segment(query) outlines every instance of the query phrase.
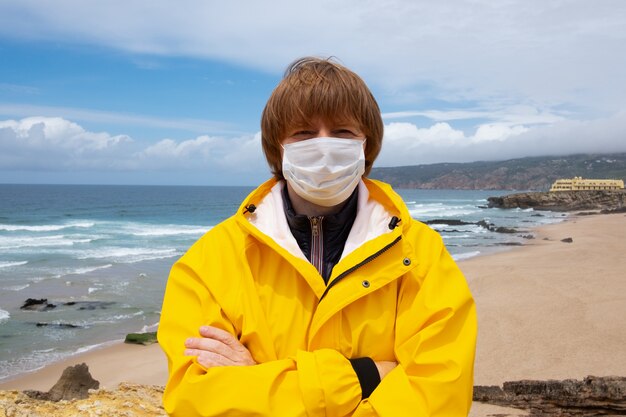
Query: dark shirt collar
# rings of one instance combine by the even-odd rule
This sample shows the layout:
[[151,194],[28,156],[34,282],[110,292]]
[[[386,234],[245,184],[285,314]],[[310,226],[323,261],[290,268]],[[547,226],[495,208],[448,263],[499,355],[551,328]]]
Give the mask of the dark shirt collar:
[[[352,224],[356,216],[358,197],[358,185],[340,211],[334,214],[324,216],[324,229],[328,229],[332,233],[333,230],[342,229],[345,224]],[[309,217],[305,215],[296,214],[289,196],[286,181],[282,190],[283,204],[288,224],[291,229],[304,230],[310,229],[310,224]]]

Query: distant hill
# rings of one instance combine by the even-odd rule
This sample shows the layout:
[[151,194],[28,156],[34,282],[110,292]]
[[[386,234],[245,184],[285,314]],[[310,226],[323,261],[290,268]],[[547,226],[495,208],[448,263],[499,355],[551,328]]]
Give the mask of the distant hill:
[[626,152],[617,154],[585,154],[566,156],[529,157],[502,161],[483,161],[468,163],[444,163],[424,165],[374,168],[369,177],[387,182],[398,188],[443,189],[525,190],[547,191],[556,179],[580,176],[584,178],[613,179],[626,179]]

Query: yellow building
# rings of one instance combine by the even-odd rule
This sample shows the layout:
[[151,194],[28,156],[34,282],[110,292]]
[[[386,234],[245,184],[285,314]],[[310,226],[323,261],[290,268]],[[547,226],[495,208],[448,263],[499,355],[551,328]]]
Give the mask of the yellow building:
[[554,182],[550,190],[551,192],[558,191],[587,190],[615,190],[624,189],[624,180],[604,179],[584,179],[581,177],[575,177],[572,179],[559,179]]

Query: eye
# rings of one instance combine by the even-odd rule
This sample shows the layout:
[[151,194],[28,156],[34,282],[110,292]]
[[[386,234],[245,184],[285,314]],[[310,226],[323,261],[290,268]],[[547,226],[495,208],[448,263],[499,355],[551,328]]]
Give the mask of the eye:
[[288,137],[299,140],[310,138],[314,137],[316,134],[316,132],[311,130],[297,130]]
[[359,133],[356,129],[342,128],[341,129],[337,129],[333,131],[333,135],[340,138],[356,138],[360,137],[360,131]]

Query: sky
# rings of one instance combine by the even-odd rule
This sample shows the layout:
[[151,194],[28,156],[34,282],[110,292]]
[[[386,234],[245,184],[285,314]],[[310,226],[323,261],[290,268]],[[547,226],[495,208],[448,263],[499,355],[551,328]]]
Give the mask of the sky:
[[0,183],[141,184],[188,185],[256,185],[271,176],[261,150],[260,117],[265,104],[289,63],[302,56],[333,56],[364,79],[379,103],[385,125],[383,149],[374,167],[508,159],[528,156],[626,152],[626,1],[620,0],[450,0],[443,2],[420,0],[275,1],[241,0],[233,2],[206,0],[161,1],[7,0],[0,1]]

